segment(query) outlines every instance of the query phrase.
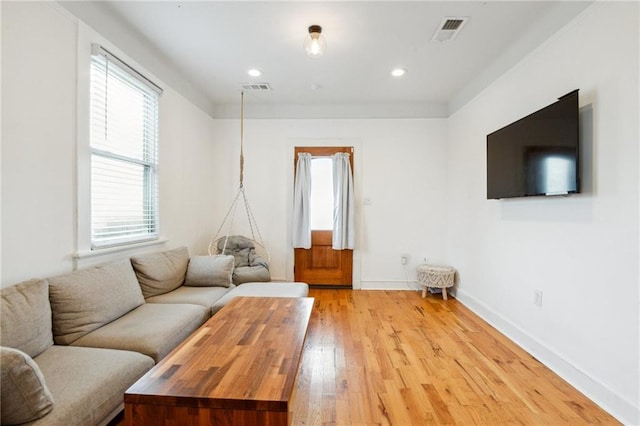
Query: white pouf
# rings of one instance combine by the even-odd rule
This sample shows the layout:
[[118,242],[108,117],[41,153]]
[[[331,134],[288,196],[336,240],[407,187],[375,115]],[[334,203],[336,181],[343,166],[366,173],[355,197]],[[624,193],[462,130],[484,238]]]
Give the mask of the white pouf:
[[441,288],[442,290],[443,299],[447,301],[447,288],[454,286],[455,276],[455,270],[453,267],[445,266],[440,266],[424,264],[417,266],[417,277],[418,283],[424,287],[422,294],[422,298],[426,297],[427,288]]

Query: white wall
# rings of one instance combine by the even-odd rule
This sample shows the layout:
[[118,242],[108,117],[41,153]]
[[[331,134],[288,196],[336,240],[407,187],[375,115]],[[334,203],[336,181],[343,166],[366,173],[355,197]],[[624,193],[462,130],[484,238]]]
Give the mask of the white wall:
[[[368,288],[404,288],[414,286],[415,267],[425,257],[433,261],[443,261],[446,216],[445,201],[445,183],[446,121],[441,119],[333,120],[253,120],[245,119],[245,185],[248,198],[272,257],[272,274],[274,279],[293,279],[293,250],[291,246],[291,219],[293,182],[294,146],[335,145],[355,146],[355,175],[357,246],[354,252],[354,286]],[[238,185],[239,127],[238,120],[218,120],[215,167],[217,179],[220,183],[220,201],[229,205]],[[409,263],[405,269],[401,266],[400,255],[409,253]],[[247,104],[245,118],[251,114],[250,97],[244,97]],[[362,206],[364,196],[372,200],[370,205]],[[239,212],[237,216],[242,219],[245,212]]]
[[[52,3],[2,2],[2,170],[2,286],[33,277],[44,277],[72,270],[75,266],[71,255],[83,245],[77,241],[78,223],[84,222],[76,217],[77,174],[76,169],[77,145],[85,142],[75,126],[87,112],[77,107],[77,78],[83,79],[76,64],[87,60],[78,57],[79,29],[83,25]],[[204,254],[215,223],[212,218],[217,207],[210,161],[214,156],[214,121],[169,87],[161,83],[165,89],[160,106],[160,215],[162,236],[168,240],[164,247],[188,246],[192,254]],[[104,257],[93,257],[82,261],[81,265],[103,262],[113,257],[120,257],[141,251],[159,250],[155,247],[133,250]]]
[[[1,221],[2,211],[0,207],[0,278],[2,275],[2,243],[1,245],[2,237],[2,230],[1,232],[2,224],[2,219]],[[0,99],[2,99],[2,45],[0,41]],[[2,103],[0,100],[0,141],[1,143],[2,133]],[[1,41],[2,27],[2,7],[0,7],[0,39]],[[0,167],[1,167],[2,159],[1,153],[2,149],[2,144],[0,143]],[[1,199],[2,188],[1,179],[1,172],[0,174],[0,201]]]
[[[639,177],[638,172],[638,89],[638,3],[601,3],[593,6],[489,87],[449,119],[447,259],[459,270],[458,298],[623,421],[636,424],[640,421],[638,414],[638,293],[639,289],[638,210]],[[567,197],[501,200],[486,200],[485,135],[554,101],[558,96],[580,88],[583,194]],[[538,309],[533,303],[534,289],[543,290],[543,305]]]
[[74,170],[75,124],[76,26],[51,7],[33,3],[26,4],[2,2],[2,87],[2,217],[2,285],[11,284],[9,281],[65,271],[71,267],[70,255],[74,247]]

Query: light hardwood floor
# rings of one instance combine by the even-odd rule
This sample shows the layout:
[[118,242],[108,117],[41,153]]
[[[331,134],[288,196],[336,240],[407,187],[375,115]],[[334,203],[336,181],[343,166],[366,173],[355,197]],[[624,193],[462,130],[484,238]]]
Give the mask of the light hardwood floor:
[[508,339],[452,298],[444,302],[440,295],[429,295],[423,300],[418,292],[400,291],[364,291],[312,289],[310,295],[316,300],[310,323],[293,399],[293,425],[411,425],[434,424],[484,425],[515,424],[540,425],[619,424],[616,420]]

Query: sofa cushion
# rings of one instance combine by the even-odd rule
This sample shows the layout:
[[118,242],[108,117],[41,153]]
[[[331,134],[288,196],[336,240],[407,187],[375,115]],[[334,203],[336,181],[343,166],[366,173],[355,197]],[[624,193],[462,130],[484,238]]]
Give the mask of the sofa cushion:
[[291,297],[296,298],[308,296],[309,287],[306,283],[298,282],[275,282],[263,283],[260,282],[256,283],[246,283],[236,287],[230,291],[216,302],[212,307],[212,313],[216,313],[219,310],[235,297]]
[[54,401],[39,367],[30,356],[19,350],[6,347],[0,347],[0,360],[2,391],[0,395],[1,411],[1,424],[19,424],[29,422],[43,417],[53,409]]
[[124,392],[153,366],[154,362],[150,357],[134,352],[114,350],[55,345],[34,359],[46,378],[48,387],[55,401],[53,409],[48,415],[29,426],[54,425],[92,425],[105,424],[122,409]]
[[234,268],[234,257],[229,255],[216,255],[214,256],[197,256],[190,259],[187,270],[185,282],[185,286],[218,286],[229,287],[232,283],[232,276]]
[[181,286],[184,282],[189,260],[189,255],[186,247],[180,247],[173,250],[131,257],[131,261],[145,298],[163,294],[173,290]]
[[0,341],[2,345],[18,349],[33,357],[41,353],[53,344],[51,313],[48,284],[44,280],[35,279],[4,288],[0,292]]
[[190,304],[199,305],[204,307],[211,311],[211,307],[222,297],[235,287],[233,284],[229,287],[195,287],[183,286],[169,293],[145,299],[147,303],[180,304]]
[[165,356],[195,330],[208,319],[210,310],[202,306],[187,304],[169,304],[145,303],[122,317],[92,332],[73,342],[73,346],[80,346],[129,350],[141,353],[151,357],[156,363]]
[[102,265],[47,279],[49,283],[49,293],[53,318],[53,332],[55,344],[69,344],[90,332],[120,317],[144,303],[143,297],[136,276],[128,259]]
[[254,282],[267,282],[271,281],[270,273],[268,269],[262,266],[246,266],[242,267],[236,267],[233,272],[233,278],[232,276],[233,283],[237,285],[245,283]]

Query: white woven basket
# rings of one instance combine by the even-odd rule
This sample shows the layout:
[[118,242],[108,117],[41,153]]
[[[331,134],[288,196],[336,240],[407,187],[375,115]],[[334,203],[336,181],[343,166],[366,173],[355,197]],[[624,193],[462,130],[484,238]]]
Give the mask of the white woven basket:
[[419,283],[424,286],[432,288],[448,288],[454,286],[455,269],[447,266],[423,265],[419,265],[417,268],[417,278]]

